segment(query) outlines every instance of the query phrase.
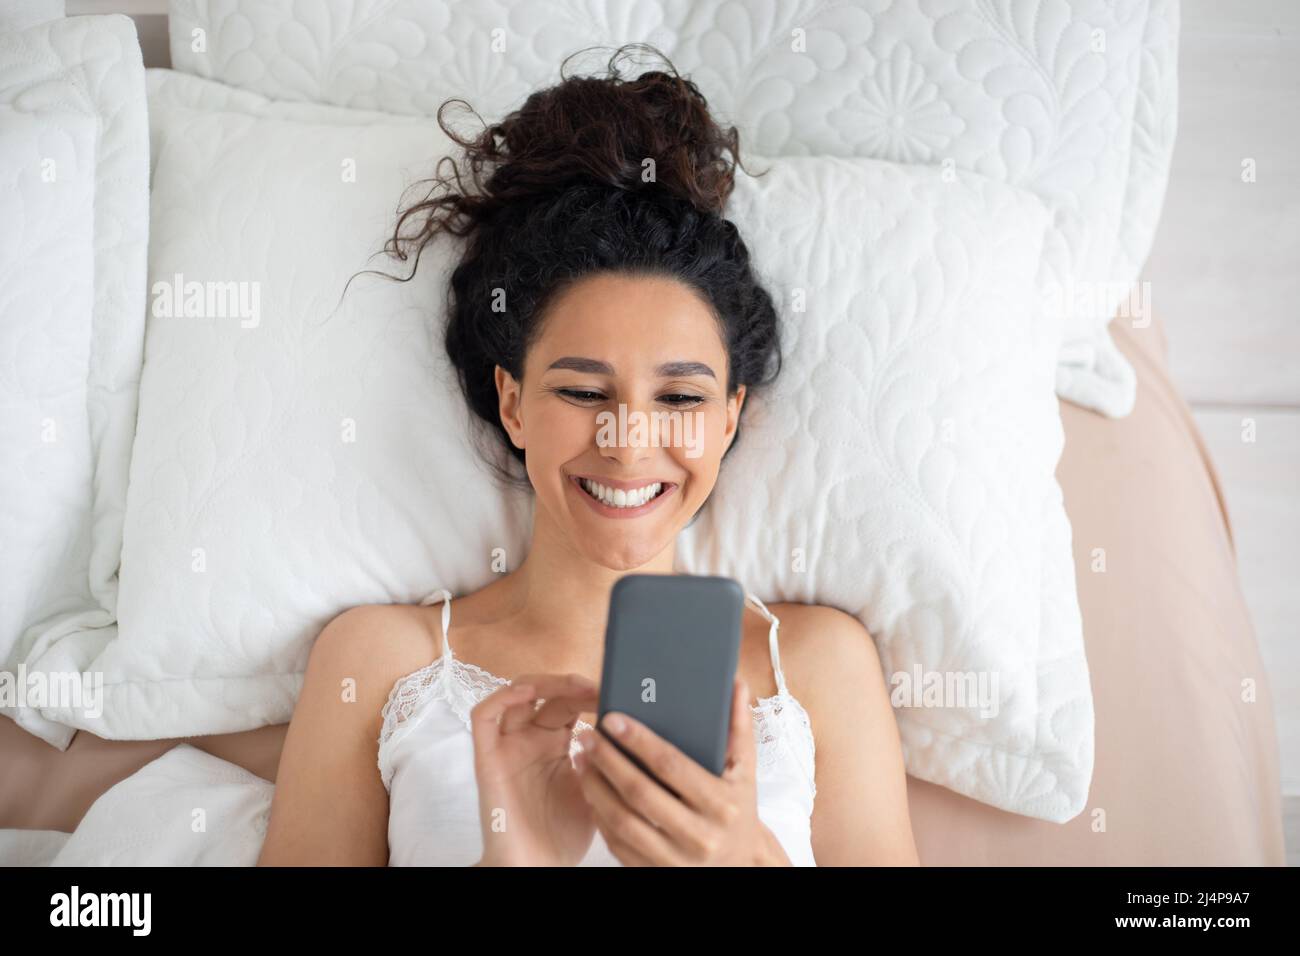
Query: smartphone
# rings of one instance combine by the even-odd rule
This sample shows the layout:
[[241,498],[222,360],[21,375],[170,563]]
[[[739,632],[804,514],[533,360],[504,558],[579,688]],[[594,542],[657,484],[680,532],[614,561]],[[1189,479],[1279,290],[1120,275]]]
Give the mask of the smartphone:
[[[601,720],[608,711],[619,711],[635,718],[717,776],[724,770],[728,744],[734,679],[738,662],[745,594],[738,581],[725,577],[676,574],[630,574],[618,579],[611,592],[596,727],[604,734]],[[655,775],[613,738],[605,736],[649,776]]]

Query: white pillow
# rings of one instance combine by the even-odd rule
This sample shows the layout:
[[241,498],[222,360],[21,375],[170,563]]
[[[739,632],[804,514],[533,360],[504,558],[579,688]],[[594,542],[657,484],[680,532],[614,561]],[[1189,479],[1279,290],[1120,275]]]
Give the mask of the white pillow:
[[0,0],[0,32],[15,32],[25,30],[49,21],[64,18],[66,6],[64,0]]
[[[403,188],[427,175],[451,144],[428,120],[265,101],[257,96],[168,71],[148,71],[154,161],[146,363],[123,549],[119,639],[95,663],[105,672],[106,705],[95,731],[107,737],[166,737],[247,729],[289,719],[314,637],[331,617],[353,603],[418,601],[437,585],[460,591],[484,583],[496,546],[525,541],[531,525],[531,497],[462,494],[488,479],[466,435],[467,411],[453,400],[456,378],[436,346],[431,315],[448,278],[438,257],[430,254],[410,284],[358,274],[344,298],[344,283],[367,266],[399,271],[374,255],[392,231]],[[224,317],[169,316],[179,275],[182,305],[191,280],[217,292],[235,282]]]
[[[150,281],[260,282],[259,319],[150,317],[122,565],[121,636],[95,661],[107,681],[103,719],[52,713],[108,737],[166,737],[240,730],[289,720],[313,639],[332,616],[354,603],[417,601],[440,586],[462,594],[489,582],[499,547],[514,568],[528,546],[532,496],[498,494],[466,428],[470,418],[441,345],[439,308],[457,247],[444,241],[427,250],[417,279],[406,285],[361,275],[337,310],[340,289],[389,233],[402,183],[428,173],[447,144],[428,123],[314,106],[279,104],[170,71],[149,71],[155,162]],[[983,720],[974,709],[899,713],[910,772],[1009,810],[1062,821],[1082,808],[1092,765],[1092,712],[1065,518],[1053,472],[1062,440],[1052,383],[1057,337],[1031,314],[1046,210],[1032,194],[968,174],[947,183],[937,170],[862,160],[778,159],[764,178],[740,177],[732,211],[777,299],[786,331],[786,369],[775,393],[756,400],[708,510],[681,541],[681,569],[735,574],[762,599],[832,603],[858,614],[878,638],[888,669],[999,671],[998,714]],[[790,311],[793,286],[807,290],[807,312]],[[791,548],[806,548],[807,571],[790,565]]]
[[517,106],[532,89],[557,81],[561,59],[588,44],[655,43],[698,84],[717,113],[740,127],[742,143],[764,155],[837,155],[955,166],[1033,190],[1052,205],[1056,235],[1044,260],[1044,280],[1056,283],[1055,298],[1069,307],[1056,388],[1063,397],[1113,416],[1127,415],[1135,396],[1134,371],[1105,331],[1123,292],[1138,278],[1155,233],[1168,177],[1176,122],[1177,0],[1027,0],[999,4],[956,0],[885,3],[692,4],[650,0],[631,5],[615,0],[486,0],[467,5],[448,0],[387,0],[380,4],[324,0],[308,11],[292,0],[170,0],[171,57],[174,68],[279,98],[431,116],[446,96],[464,96],[489,120]]
[[[786,361],[772,390],[755,395],[741,441],[730,455],[708,508],[684,535],[682,570],[735,576],[764,599],[834,605],[859,617],[875,638],[895,700],[908,773],[1007,810],[1061,822],[1082,810],[1091,778],[1093,716],[1071,547],[1072,535],[1055,472],[1064,439],[1053,382],[1060,332],[1036,314],[1035,278],[1047,213],[1033,194],[967,173],[949,183],[938,169],[850,159],[791,158],[771,161],[768,175],[741,179],[728,212],[749,244],[757,266],[783,307]],[[987,682],[999,712],[987,716],[976,706],[916,706],[908,691],[963,674]],[[808,311],[794,314],[789,306],[802,298]]]
[[[23,10],[29,28],[0,31],[0,216],[0,389],[5,412],[0,418],[0,566],[0,668],[17,676],[20,663],[29,671],[81,672],[113,636],[126,483],[143,346],[148,203],[148,146],[143,67],[133,22],[124,16],[87,16],[38,22],[58,12],[56,4],[38,4]],[[25,696],[9,678],[0,711],[59,748],[66,747],[74,731],[44,718]]]
[[80,822],[45,865],[83,867],[176,866],[255,866],[264,842],[275,785],[230,762],[182,742],[108,789],[94,801]]

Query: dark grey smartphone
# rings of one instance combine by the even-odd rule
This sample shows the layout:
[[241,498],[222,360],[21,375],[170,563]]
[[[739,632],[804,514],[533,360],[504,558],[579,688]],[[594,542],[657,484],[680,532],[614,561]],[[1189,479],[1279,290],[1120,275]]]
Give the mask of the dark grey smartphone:
[[[733,686],[738,660],[745,592],[734,579],[713,576],[630,574],[616,581],[611,593],[599,698],[598,725],[609,710],[630,714],[717,776],[724,770],[728,742]],[[641,769],[654,776],[637,758],[610,738]]]

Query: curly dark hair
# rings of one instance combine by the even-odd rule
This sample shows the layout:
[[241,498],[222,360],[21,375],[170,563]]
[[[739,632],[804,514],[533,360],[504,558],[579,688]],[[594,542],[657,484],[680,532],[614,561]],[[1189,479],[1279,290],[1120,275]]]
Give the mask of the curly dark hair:
[[[559,84],[529,94],[523,105],[473,137],[462,137],[446,125],[443,112],[461,99],[444,101],[436,114],[441,129],[465,151],[462,165],[449,156],[440,160],[423,199],[403,209],[384,251],[402,263],[414,257],[407,280],[414,276],[422,250],[442,232],[468,240],[450,279],[445,347],[471,411],[491,427],[514,459],[523,464],[525,452],[514,445],[500,420],[494,368],[499,365],[522,381],[525,357],[557,295],[583,277],[602,272],[667,276],[688,285],[712,310],[728,353],[727,394],[772,382],[781,369],[777,316],[772,299],[751,270],[750,255],[734,224],[722,216],[739,162],[739,131],[718,126],[696,84],[680,76],[664,54],[647,44],[626,44],[612,54],[602,76],[565,76],[572,54],[561,66]],[[629,80],[619,74],[620,60],[645,52],[667,65]],[[528,484],[508,458],[492,467],[503,481]]]

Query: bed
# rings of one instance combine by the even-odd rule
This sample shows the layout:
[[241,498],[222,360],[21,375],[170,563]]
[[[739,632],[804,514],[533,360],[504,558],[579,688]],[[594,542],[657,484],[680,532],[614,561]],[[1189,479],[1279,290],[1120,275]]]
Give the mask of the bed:
[[[942,404],[924,389],[849,409],[908,424],[883,450],[923,449],[963,478],[948,497],[942,468],[920,469],[895,484],[949,523],[881,506],[916,551],[881,580],[934,582],[887,609],[869,580],[779,576],[749,582],[777,599],[834,604],[862,617],[894,674],[899,651],[931,670],[1007,673],[1006,711],[968,736],[900,711],[914,831],[924,865],[1280,865],[1284,858],[1275,709],[1238,579],[1231,523],[1213,464],[1167,368],[1163,319],[1120,292],[1140,276],[1159,216],[1176,129],[1177,0],[1039,0],[1013,6],[794,4],[745,33],[725,8],[551,1],[549,26],[532,21],[533,5],[501,0],[456,9],[425,0],[327,1],[330,16],[306,17],[289,0],[169,1],[172,70],[145,70],[133,21],[121,16],[61,18],[63,3],[0,4],[1,59],[0,105],[25,115],[2,146],[22,175],[0,200],[27,232],[0,251],[0,296],[3,366],[33,371],[15,385],[0,444],[19,466],[0,473],[14,574],[0,578],[0,659],[104,675],[109,704],[91,717],[71,705],[7,707],[0,720],[0,863],[252,865],[266,828],[280,751],[305,657],[324,622],[349,604],[418,599],[429,580],[463,591],[465,568],[425,562],[417,535],[401,553],[380,526],[340,525],[335,539],[315,538],[336,491],[300,508],[292,489],[318,486],[281,458],[240,455],[266,417],[225,400],[241,369],[258,369],[277,390],[237,389],[257,409],[287,410],[296,381],[265,334],[238,351],[216,322],[185,325],[155,300],[146,331],[146,275],[263,276],[284,296],[267,327],[300,338],[316,304],[308,291],[351,271],[362,232],[308,216],[351,210],[353,224],[390,216],[399,160],[440,153],[428,119],[447,90],[500,113],[552,76],[560,55],[580,43],[657,39],[709,89],[710,104],[744,123],[750,148],[773,162],[782,197],[810,197],[796,221],[838,253],[873,235],[803,321],[826,323],[800,341],[885,343],[892,328],[914,328],[898,354],[942,363],[903,365],[910,375],[865,375],[867,355],[823,348],[863,380],[937,383]],[[398,346],[373,362],[406,406],[444,415],[408,422],[372,387],[347,400],[413,434],[440,434],[462,413],[419,362],[424,320],[383,339]],[[916,297],[858,294],[893,277],[962,275],[963,251],[977,264],[954,307],[915,311]],[[837,520],[818,569],[886,566],[874,527]],[[254,555],[269,534],[298,548],[297,557],[201,578],[195,540]],[[395,489],[394,501],[424,500],[425,487],[464,487],[467,472],[424,472],[406,440],[392,443],[400,462],[355,455],[417,487]],[[746,227],[774,247],[780,287],[798,286],[831,258],[795,264],[799,231]],[[487,497],[454,525],[514,549],[515,523]],[[745,447],[777,449],[744,465],[752,478],[776,460],[814,461],[821,446],[764,440],[758,423]],[[725,555],[760,555],[753,542],[723,538],[733,528],[780,526],[777,494],[760,521],[725,521],[710,537]],[[185,492],[213,475],[210,459],[236,463],[223,510]],[[899,200],[892,206],[819,205],[809,183],[839,184],[824,196]],[[33,421],[70,420],[77,442],[34,441]],[[259,243],[229,242],[225,225],[257,218]],[[371,315],[416,315],[396,293],[370,304]],[[48,354],[75,361],[25,362],[32,325]],[[324,363],[302,382],[360,384]],[[55,141],[64,194],[40,178]],[[735,215],[778,210],[751,189]],[[498,23],[508,20],[518,42],[497,58]],[[318,355],[353,367],[344,337]],[[57,449],[66,457],[58,482],[43,465]],[[871,298],[894,323],[863,321]],[[201,839],[190,824],[198,806],[210,820]],[[862,208],[833,232],[830,212]],[[383,555],[373,567],[350,567],[357,554]],[[193,423],[211,424],[212,457]],[[319,241],[307,253],[289,223]],[[341,487],[372,487],[358,470]],[[371,173],[349,181],[349,162]]]
[[[1277,744],[1272,700],[1238,579],[1231,524],[1214,467],[1186,404],[1169,377],[1162,320],[1158,315],[1143,329],[1121,319],[1111,323],[1111,334],[1137,371],[1137,398],[1131,416],[1116,420],[1062,402],[1066,442],[1058,473],[1073,528],[1078,587],[1095,705],[1095,766],[1085,811],[1063,825],[1007,813],[922,780],[908,779],[914,833],[923,865],[1284,865],[1284,852]],[[81,730],[62,752],[4,719],[0,722],[0,859],[31,864],[58,862],[115,863],[168,860],[157,848],[172,801],[140,799],[169,780],[210,789],[214,781],[249,838],[197,861],[246,865],[256,860],[257,834],[264,830],[285,724],[238,733],[164,740],[106,740]],[[1105,550],[1104,572],[1098,562],[1097,547]],[[114,835],[103,825],[111,815]]]

